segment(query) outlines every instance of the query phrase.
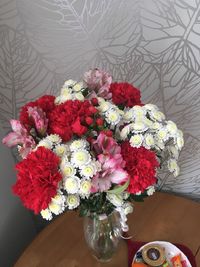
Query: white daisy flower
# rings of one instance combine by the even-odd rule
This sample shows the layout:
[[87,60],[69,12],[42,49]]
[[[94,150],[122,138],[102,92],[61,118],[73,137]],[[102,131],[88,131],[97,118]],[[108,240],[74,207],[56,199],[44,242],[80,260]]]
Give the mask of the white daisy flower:
[[60,157],[63,157],[68,151],[68,147],[66,145],[62,144],[58,144],[54,149],[53,151]]
[[64,210],[64,206],[59,204],[52,201],[49,205],[48,207],[51,212],[56,215],[57,215],[61,214]]
[[91,163],[90,164],[84,165],[81,167],[81,172],[80,170],[81,175],[86,177],[88,178],[93,177],[96,173],[96,171],[95,164]]
[[69,88],[63,87],[61,90],[61,96],[67,96],[72,94],[72,90]]
[[147,134],[149,133],[145,134],[144,139],[144,147],[148,149],[152,148],[155,144],[154,138],[153,138],[152,134]]
[[107,193],[106,199],[107,198],[114,206],[119,207],[121,207],[123,204],[124,203],[122,195],[118,194]]
[[143,136],[139,134],[136,134],[132,136],[129,141],[131,146],[134,147],[139,148],[142,144],[143,140]]
[[152,111],[151,113],[151,117],[152,119],[160,122],[165,119],[165,116],[162,112],[158,111]]
[[69,209],[74,209],[79,206],[80,200],[79,196],[76,194],[71,194],[67,196],[66,199],[66,203]]
[[155,146],[159,149],[163,150],[165,147],[165,146],[164,142],[160,139],[156,139],[155,142]]
[[64,206],[65,200],[65,196],[63,194],[59,193],[56,195],[51,199],[53,203],[54,203]]
[[151,128],[153,130],[158,130],[163,127],[161,123],[157,122],[153,122],[155,123],[152,123]]
[[148,129],[148,127],[141,121],[135,121],[135,122],[130,124],[131,128],[132,129],[137,132],[142,132]]
[[171,135],[175,135],[176,134],[178,129],[175,123],[171,121],[167,121],[167,123],[166,127],[168,131]]
[[70,162],[62,161],[60,166],[61,170],[62,173],[64,177],[70,177],[75,175],[76,173],[76,169]]
[[132,108],[133,115],[136,119],[139,118],[143,118],[145,116],[146,112],[146,111],[143,107],[139,106],[137,106],[137,105]]
[[78,82],[71,79],[70,79],[66,81],[65,80],[64,86],[69,87],[75,86],[74,85]]
[[147,195],[149,196],[153,195],[155,191],[155,187],[153,186],[149,186],[147,189]]
[[80,83],[76,83],[73,87],[73,89],[76,93],[77,92],[81,91],[84,87],[83,83],[82,82],[78,82]]
[[167,140],[169,136],[168,133],[167,129],[163,127],[164,128],[160,128],[157,133],[156,135],[158,139],[165,141]]
[[120,114],[115,110],[111,109],[107,112],[106,113],[106,118],[105,118],[107,122],[113,125],[115,125],[119,123],[121,118]]
[[173,173],[173,174],[176,178],[180,173],[180,169],[178,165],[177,166],[174,172]]
[[91,161],[91,157],[88,151],[84,150],[78,150],[80,151],[75,151],[73,152],[71,157],[71,161],[76,167],[80,167],[87,164]]
[[120,136],[122,140],[125,140],[129,134],[131,130],[130,126],[128,125],[126,125],[120,132]]
[[168,162],[168,167],[169,171],[173,173],[175,175],[173,176],[178,176],[180,170],[176,160],[174,159],[170,159]]
[[69,100],[73,100],[73,95],[71,94],[67,94],[69,95],[61,95],[60,98],[60,102],[58,103],[63,103]]
[[73,176],[73,177],[66,178],[64,182],[64,189],[70,194],[74,194],[78,192],[80,187],[80,180],[77,176]]
[[85,98],[84,97],[82,93],[80,91],[79,93],[75,93],[74,95],[74,99],[76,99],[80,101],[84,101]]
[[127,215],[133,212],[133,207],[131,203],[127,202],[125,203],[124,203],[123,207],[125,215]]
[[181,150],[182,149],[184,145],[184,141],[183,137],[177,137],[177,139],[176,140],[178,149]]
[[45,138],[46,139],[42,139],[38,144],[36,148],[43,146],[44,147],[50,149],[52,149],[53,143],[49,140]]
[[125,111],[123,117],[124,121],[129,122],[133,120],[133,113],[132,109]]
[[177,132],[177,136],[182,137],[183,137],[183,132],[182,131],[178,129]]
[[80,139],[73,141],[70,146],[70,150],[73,151],[75,151],[86,148],[86,147],[88,144],[89,143],[85,140],[83,139]]
[[167,146],[168,150],[173,157],[177,160],[179,156],[179,152],[177,148],[174,146],[168,146],[168,148]]
[[100,106],[98,108],[101,112],[105,112],[109,110],[111,108],[111,104],[108,102],[105,101],[103,102],[104,101],[100,102]]
[[145,124],[146,125],[150,128],[152,128],[153,124],[153,122],[147,118],[145,117],[144,116],[143,121]]
[[56,97],[54,101],[54,102],[56,105],[61,103],[61,96],[60,95]]
[[158,110],[158,107],[156,105],[152,104],[147,104],[143,106],[145,107],[144,108],[149,111],[153,111]]
[[47,220],[52,220],[53,217],[51,212],[48,208],[44,210],[43,211],[42,209],[40,213],[43,218]]
[[79,192],[81,196],[81,197],[85,197],[89,196],[89,195],[91,191],[92,184],[90,180],[86,179],[82,179],[80,183],[80,188]]
[[52,135],[47,136],[46,139],[53,143],[57,144],[61,143],[62,140],[59,135],[55,134],[50,134]]

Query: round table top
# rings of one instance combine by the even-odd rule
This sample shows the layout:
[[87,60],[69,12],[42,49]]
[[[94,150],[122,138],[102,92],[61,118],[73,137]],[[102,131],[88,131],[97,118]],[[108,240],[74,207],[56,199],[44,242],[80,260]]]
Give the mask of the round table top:
[[[189,247],[195,255],[199,258],[198,251],[200,247],[200,232],[199,228],[200,214],[200,204],[196,202],[180,197],[165,193],[160,193],[156,192],[153,196],[146,198],[144,202],[138,202],[134,204],[134,212],[128,216],[129,235],[133,236],[133,240],[142,241],[146,241],[163,240],[176,243],[181,243]],[[106,265],[96,261],[91,254],[85,242],[83,232],[83,218],[80,218],[76,212],[70,211],[61,215],[46,227],[33,241],[25,250],[14,266],[19,267],[77,267],[81,266],[88,267],[98,267]],[[127,245],[125,241],[122,241],[117,252],[106,266],[124,267],[128,265]]]

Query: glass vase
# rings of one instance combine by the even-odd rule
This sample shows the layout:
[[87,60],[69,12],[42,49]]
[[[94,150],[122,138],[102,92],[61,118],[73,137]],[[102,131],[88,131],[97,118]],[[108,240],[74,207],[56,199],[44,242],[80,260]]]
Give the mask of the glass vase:
[[84,233],[87,245],[88,245],[91,250],[93,254],[98,260],[102,262],[106,262],[110,261],[113,255],[117,249],[122,233],[120,221],[120,217],[118,212],[114,211],[109,215],[98,215],[94,214],[91,216],[84,217]]

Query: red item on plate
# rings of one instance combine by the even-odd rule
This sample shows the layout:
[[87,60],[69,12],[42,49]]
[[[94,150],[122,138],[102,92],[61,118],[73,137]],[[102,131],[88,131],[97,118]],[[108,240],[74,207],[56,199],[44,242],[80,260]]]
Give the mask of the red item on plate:
[[181,254],[177,255],[172,258],[171,257],[171,261],[173,265],[173,267],[183,267],[181,261],[181,255],[179,255]]
[[[143,242],[137,241],[127,240],[128,250],[128,266],[131,267],[133,259],[133,258],[136,253],[140,248],[141,247],[147,243],[148,242]],[[176,244],[173,245],[175,245],[186,255],[192,266],[193,267],[197,267],[197,266],[194,255],[193,254],[191,250],[187,247],[183,245],[174,243]],[[184,264],[183,266],[185,267]]]

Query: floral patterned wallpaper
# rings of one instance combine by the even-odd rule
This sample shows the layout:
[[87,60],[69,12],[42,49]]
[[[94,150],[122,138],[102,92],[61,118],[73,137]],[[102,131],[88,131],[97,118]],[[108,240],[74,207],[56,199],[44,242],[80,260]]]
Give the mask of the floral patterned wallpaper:
[[183,130],[185,138],[185,147],[180,157],[181,176],[174,178],[166,173],[162,174],[160,189],[182,194],[200,200],[200,25],[200,0],[33,0],[1,0],[0,5],[0,125],[6,133],[9,129],[9,119],[17,116],[20,107],[27,102],[42,95],[51,93],[56,94],[65,80],[70,78],[80,79],[85,71],[93,67],[98,67],[108,71],[112,74],[114,80],[128,81],[141,89],[144,103],[150,102],[159,106],[161,110]]

